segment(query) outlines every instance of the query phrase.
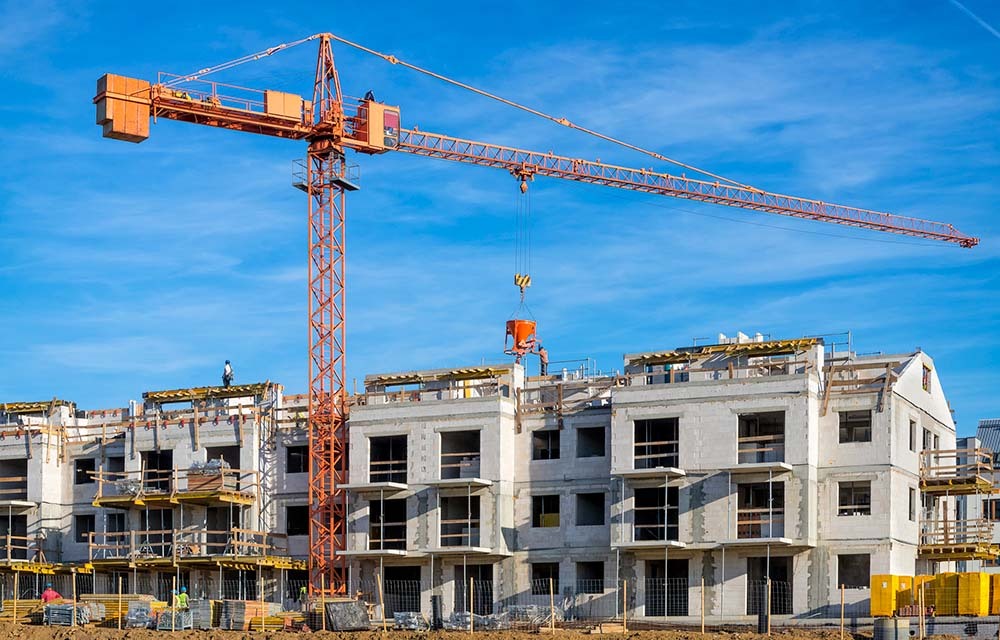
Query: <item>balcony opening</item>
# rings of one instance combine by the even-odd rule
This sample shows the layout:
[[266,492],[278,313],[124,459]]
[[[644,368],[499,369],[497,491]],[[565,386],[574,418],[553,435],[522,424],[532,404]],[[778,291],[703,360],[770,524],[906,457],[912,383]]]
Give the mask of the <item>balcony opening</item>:
[[421,566],[385,566],[384,571],[384,601],[386,608],[386,615],[391,616],[396,612],[409,612],[420,611],[421,581]]
[[580,493],[576,494],[576,525],[581,526],[600,526],[605,524],[605,493],[601,492],[597,493]]
[[27,485],[27,459],[21,459],[19,460],[4,460],[0,461],[0,500],[27,500],[28,496]]
[[92,458],[81,458],[74,461],[74,485],[94,484],[94,478],[93,474],[96,470],[96,461]]
[[785,444],[785,412],[764,412],[738,415],[738,460],[740,464],[784,462]]
[[577,439],[577,458],[582,458],[605,457],[606,453],[605,446],[605,427],[588,427],[576,429]]
[[480,449],[480,430],[467,431],[445,432],[441,433],[441,464],[440,469],[441,479],[454,479],[479,477],[481,456]]
[[755,615],[767,610],[768,592],[768,575],[770,578],[770,608],[773,615],[790,615],[792,611],[792,585],[791,558],[771,556],[769,560],[767,557],[753,557],[747,558],[747,615]]
[[6,547],[9,534],[9,547],[3,550],[0,560],[10,559],[15,560],[29,560],[29,547],[34,554],[34,540],[29,544],[27,537],[27,515],[4,515],[0,520],[0,539]]
[[678,440],[679,420],[677,417],[645,420],[636,420],[634,424],[634,469],[649,469],[679,466],[678,451]]
[[737,537],[743,539],[784,537],[784,483],[780,482],[771,483],[760,482],[758,483],[742,483],[737,486]]
[[559,459],[560,455],[560,431],[556,430],[540,430],[532,432],[532,460],[546,460]]
[[139,537],[140,548],[136,550],[136,554],[147,557],[168,557],[173,543],[173,511],[169,509],[147,509],[142,512],[143,528],[142,533]]
[[407,435],[402,435],[394,436],[374,437],[370,438],[369,482],[375,483],[382,482],[407,483]]
[[558,528],[560,524],[560,495],[536,495],[532,497],[532,527],[537,528]]
[[309,457],[308,445],[300,445],[298,446],[290,446],[286,447],[286,464],[285,473],[288,474],[308,473]]
[[645,590],[644,604],[646,616],[688,616],[688,593],[689,571],[687,559],[674,559],[666,562],[662,560],[647,560],[645,564],[646,571],[644,584]]
[[447,496],[441,498],[440,506],[441,527],[440,531],[441,547],[447,547],[462,546],[475,547],[480,545],[480,501],[479,496]]
[[407,521],[406,499],[394,499],[392,500],[375,500],[370,503],[369,549],[376,550],[389,549],[406,550]]
[[838,412],[839,420],[839,443],[852,443],[871,442],[872,413],[869,409],[868,411],[848,411]]
[[80,543],[90,543],[90,534],[95,532],[96,528],[96,519],[94,514],[87,514],[83,515],[78,515],[74,516],[74,541]]
[[838,504],[838,516],[871,516],[871,481],[854,481],[852,482],[838,482],[838,489],[839,497]]
[[[239,513],[227,507],[208,507],[206,511],[206,522],[207,530],[205,555],[220,555],[226,552],[231,536],[232,529],[239,527]],[[294,505],[286,508],[286,535],[292,535],[288,530],[308,532],[309,517],[307,505]]]
[[161,451],[146,451],[141,453],[144,472],[143,483],[143,490],[148,493],[164,493],[169,492],[173,475],[173,450],[163,450]]
[[871,583],[870,576],[870,554],[840,554],[837,556],[838,564],[838,580],[837,584],[849,589],[868,589]]
[[677,487],[636,488],[634,492],[634,541],[651,541],[678,540],[679,493]]
[[105,511],[105,531],[109,533],[121,533],[129,531],[126,513]]
[[241,469],[241,448],[238,444],[233,446],[206,447],[207,473],[202,475],[188,474],[188,490],[219,490],[236,491],[240,489],[241,474],[233,473],[217,473],[223,469],[236,470]]
[[577,593],[586,594],[599,594],[604,592],[604,561],[585,561],[576,563]]
[[550,593],[558,594],[560,590],[559,577],[559,562],[536,562],[531,564],[531,591],[532,595],[550,596]]
[[471,596],[473,613],[477,615],[489,615],[493,613],[493,565],[487,564],[455,565],[454,572],[455,588],[454,607],[456,612],[469,612],[469,597],[470,581],[472,584],[472,592]]

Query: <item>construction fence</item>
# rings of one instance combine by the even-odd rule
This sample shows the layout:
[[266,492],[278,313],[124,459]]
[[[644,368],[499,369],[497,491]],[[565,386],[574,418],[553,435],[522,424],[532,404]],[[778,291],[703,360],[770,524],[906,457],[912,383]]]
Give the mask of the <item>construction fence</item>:
[[[914,582],[919,585],[908,596],[903,589],[879,589],[873,576],[872,588],[842,589],[829,594],[829,603],[804,611],[802,605],[809,599],[805,588],[793,594],[793,583],[774,580],[731,580],[722,585],[680,578],[610,581],[598,580],[561,581],[557,579],[532,580],[514,592],[502,591],[498,582],[490,579],[453,580],[432,585],[422,580],[353,579],[347,594],[361,602],[374,627],[418,630],[437,626],[454,630],[497,629],[536,630],[547,627],[586,628],[607,624],[627,625],[629,629],[721,627],[840,627],[853,631],[871,629],[874,617],[887,616],[885,607],[900,620],[909,620],[910,629],[929,635],[946,633],[973,637],[994,636],[1000,627],[1000,580],[960,578],[957,574]],[[239,601],[268,603],[268,610],[306,614],[319,612],[327,603],[310,595],[307,582],[282,575],[260,578],[256,572],[247,571],[237,580],[201,579],[185,585],[172,574],[107,573],[43,575],[22,573],[16,582],[12,573],[0,575],[1,600],[11,601],[16,589],[19,601],[36,603],[48,583],[66,599],[85,599],[88,594],[128,594],[148,596],[169,604],[173,588],[186,585],[192,601]],[[881,599],[889,592],[897,594],[888,605]]]

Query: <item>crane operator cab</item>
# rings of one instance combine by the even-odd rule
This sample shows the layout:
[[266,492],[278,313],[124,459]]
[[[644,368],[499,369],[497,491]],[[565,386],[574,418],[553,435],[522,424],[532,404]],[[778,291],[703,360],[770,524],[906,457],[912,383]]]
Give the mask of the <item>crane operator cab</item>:
[[390,106],[375,100],[373,93],[369,91],[361,101],[358,109],[359,123],[357,138],[364,146],[358,150],[366,153],[379,154],[397,148],[399,144],[400,130],[400,111],[398,107]]

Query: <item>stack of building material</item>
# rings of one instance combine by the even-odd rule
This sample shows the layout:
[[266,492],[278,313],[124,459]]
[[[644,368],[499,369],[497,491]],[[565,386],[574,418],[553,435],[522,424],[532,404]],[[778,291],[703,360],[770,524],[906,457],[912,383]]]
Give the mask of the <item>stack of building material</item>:
[[107,611],[106,607],[103,603],[97,602],[85,602],[78,605],[85,607],[89,610],[89,617],[91,622],[99,622],[105,620]]
[[249,622],[251,631],[259,631],[263,623],[263,631],[279,631],[287,628],[296,629],[300,629],[305,621],[305,617],[303,613],[299,612],[285,612],[279,611],[263,617],[263,621],[260,617],[251,618]]
[[339,631],[369,630],[370,626],[370,620],[366,605],[358,600],[344,598],[325,602],[325,611],[328,630]]
[[189,605],[192,616],[192,624],[193,628],[203,630],[208,630],[218,626],[221,609],[219,605],[220,601],[216,601],[204,599],[190,601]]
[[[44,605],[37,600],[34,599],[30,600],[18,600],[16,608],[17,620],[23,622],[30,622],[37,623],[41,621]],[[14,621],[14,600],[4,600],[0,612],[0,622],[10,622]]]
[[408,630],[417,631],[430,629],[428,622],[424,617],[421,612],[396,612],[393,614],[394,628],[398,630]]
[[51,604],[45,605],[43,622],[50,625],[65,626],[73,626],[74,609],[76,614],[76,625],[80,626],[90,622],[90,608],[86,606],[75,606],[72,604]]
[[147,628],[151,626],[153,621],[153,611],[152,602],[146,601],[133,601],[129,603],[125,626],[129,628]]
[[[80,596],[80,600],[86,603],[92,603],[99,604],[103,609],[104,613],[101,614],[101,618],[104,622],[103,626],[109,626],[113,627],[117,626],[119,618],[126,618],[128,613],[128,608],[131,602],[139,601],[152,603],[155,599],[150,595],[123,594],[121,600],[121,607],[119,607],[119,598],[117,594],[85,594]],[[161,604],[165,608],[165,602]]]
[[193,627],[192,612],[187,609],[168,609],[158,614],[156,626],[157,630],[167,630],[165,631],[192,629]]
[[266,618],[278,614],[281,608],[280,604],[267,602],[263,603],[256,601],[226,600],[222,602],[219,628],[230,630],[251,630],[251,621],[257,618],[258,624],[261,617]]

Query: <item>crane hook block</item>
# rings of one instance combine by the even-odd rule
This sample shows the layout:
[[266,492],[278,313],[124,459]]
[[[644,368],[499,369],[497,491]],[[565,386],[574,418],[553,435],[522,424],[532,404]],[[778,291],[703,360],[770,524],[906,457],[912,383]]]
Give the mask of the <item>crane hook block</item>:
[[522,194],[527,193],[528,189],[528,186],[527,181],[522,179],[520,183],[520,190]]
[[531,286],[531,276],[528,274],[518,274],[520,273],[514,275],[514,282],[515,286],[519,287],[522,291],[527,288]]

